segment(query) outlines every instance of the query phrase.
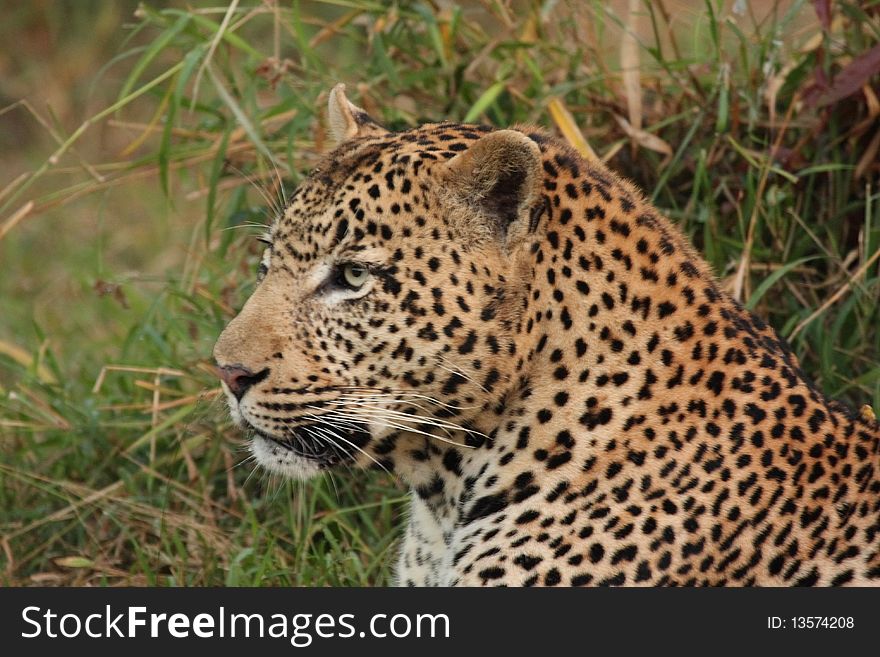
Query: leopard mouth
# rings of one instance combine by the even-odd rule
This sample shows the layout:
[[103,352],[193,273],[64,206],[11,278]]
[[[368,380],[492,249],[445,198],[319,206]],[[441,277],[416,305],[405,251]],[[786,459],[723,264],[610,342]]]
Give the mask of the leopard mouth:
[[306,461],[319,468],[330,468],[344,461],[354,461],[361,447],[370,439],[366,430],[358,431],[352,430],[341,432],[337,429],[331,430],[319,423],[303,424],[290,429],[288,434],[282,437],[276,436],[260,430],[249,423],[247,428],[254,432],[254,440],[262,440],[268,445],[282,448],[290,455]]

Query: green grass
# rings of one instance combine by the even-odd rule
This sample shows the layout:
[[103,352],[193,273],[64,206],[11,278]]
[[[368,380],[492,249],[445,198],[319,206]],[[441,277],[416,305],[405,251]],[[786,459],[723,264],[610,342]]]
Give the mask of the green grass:
[[[880,233],[878,73],[859,70],[858,57],[880,44],[880,2],[835,2],[828,30],[821,29],[811,2],[742,2],[743,14],[724,12],[719,2],[646,2],[629,18],[623,2],[519,2],[515,13],[490,0],[440,12],[427,2],[347,2],[239,3],[230,6],[141,5],[133,16],[114,3],[54,3],[44,16],[24,3],[4,21],[6,44],[20,31],[46,33],[53,70],[37,52],[0,57],[16,74],[0,91],[3,101],[29,100],[0,114],[6,162],[0,168],[0,579],[3,585],[57,584],[214,585],[352,585],[389,583],[406,491],[389,477],[341,471],[306,485],[270,480],[251,469],[219,396],[209,357],[213,341],[251,290],[259,250],[253,236],[328,145],[323,114],[326,90],[338,80],[349,83],[349,95],[389,127],[404,128],[427,119],[468,119],[504,126],[527,121],[556,129],[630,178],[695,241],[726,287],[789,338],[804,368],[829,395],[880,408]],[[57,72],[76,64],[86,73],[57,89]],[[64,112],[46,107],[40,94],[70,100]],[[837,93],[847,78],[859,81],[852,94]],[[112,53],[94,45],[112,40]]]

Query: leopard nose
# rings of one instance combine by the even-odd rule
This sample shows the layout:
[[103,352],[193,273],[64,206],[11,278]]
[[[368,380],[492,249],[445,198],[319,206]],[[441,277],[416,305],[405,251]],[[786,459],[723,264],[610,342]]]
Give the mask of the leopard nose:
[[234,365],[232,366],[222,366],[218,368],[220,377],[238,401],[240,401],[248,389],[267,378],[269,374],[269,368],[265,368],[260,371],[255,373],[251,370],[241,365]]

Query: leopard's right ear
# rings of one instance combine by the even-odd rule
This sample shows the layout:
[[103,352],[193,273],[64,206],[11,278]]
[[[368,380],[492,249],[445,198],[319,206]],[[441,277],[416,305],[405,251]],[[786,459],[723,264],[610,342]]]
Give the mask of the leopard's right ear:
[[544,209],[542,198],[543,179],[542,156],[539,146],[519,130],[506,129],[491,132],[472,143],[468,149],[458,154],[446,163],[443,193],[451,204],[454,214],[466,217],[466,223],[481,225],[511,251],[534,229],[533,225]]
[[329,93],[328,104],[328,117],[331,136],[337,145],[350,139],[368,136],[379,136],[388,132],[362,109],[351,103],[345,95],[345,86],[342,82],[333,87]]

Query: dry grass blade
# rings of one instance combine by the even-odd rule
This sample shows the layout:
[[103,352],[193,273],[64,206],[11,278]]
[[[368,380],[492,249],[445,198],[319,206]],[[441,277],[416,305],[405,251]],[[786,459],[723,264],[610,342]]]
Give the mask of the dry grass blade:
[[[96,503],[102,499],[121,491],[123,486],[122,482],[116,482],[100,490],[92,491],[85,495],[81,499],[24,526],[9,532],[2,537],[3,542],[7,542],[26,534],[46,524],[62,521],[67,519],[74,515],[78,509]],[[18,474],[0,463],[0,469],[11,475]],[[36,478],[45,483],[62,484],[44,478]]]
[[20,208],[0,226],[0,241],[23,219],[32,211],[35,205],[34,201],[30,200]]
[[[127,157],[136,152],[146,141],[150,136],[152,132],[160,132],[164,129],[159,125],[169,105],[172,95],[172,90],[169,86],[168,90],[164,95],[161,101],[157,106],[155,111],[149,122],[143,126],[142,130],[126,147],[121,150],[120,156]],[[114,121],[109,121],[108,125],[114,125]]]
[[642,0],[629,0],[626,21],[626,28],[623,33],[620,48],[620,52],[623,86],[628,112],[628,121],[634,133],[641,132],[643,116],[641,78],[639,47],[637,36],[639,29],[639,8]]
[[878,151],[880,151],[880,128],[878,128],[871,140],[866,147],[856,166],[854,174],[855,178],[859,179],[867,177],[872,169],[877,169],[878,165]]
[[92,389],[92,394],[96,394],[100,391],[106,377],[109,372],[124,372],[129,373],[152,374],[158,377],[164,376],[181,377],[187,376],[186,372],[176,369],[163,367],[153,368],[148,368],[135,366],[117,365],[106,365],[102,367]]
[[335,35],[339,34],[343,28],[365,12],[361,9],[353,9],[336,20],[331,23],[329,23],[313,36],[309,42],[309,47],[314,48],[320,45]]
[[14,179],[7,184],[0,192],[0,203],[8,195],[19,185],[25,181],[29,176],[28,172],[23,172]]
[[[24,108],[50,136],[55,142],[59,146],[63,145],[64,139],[50,122],[38,112],[27,99],[22,99],[0,111],[0,116],[7,112],[19,106]],[[71,147],[70,152],[74,154],[78,159],[83,170],[85,170],[89,176],[99,182],[103,181],[103,176],[88,162],[83,158],[75,147]],[[1,199],[4,194],[0,194]]]
[[82,136],[88,130],[143,95],[163,82],[173,77],[182,68],[182,63],[177,63],[141,87],[103,109],[80,124],[70,135],[39,167],[32,171],[3,204],[3,209],[12,203],[51,169],[57,165],[62,157],[73,148],[75,144]]
[[665,156],[666,160],[661,165],[665,164],[673,155],[673,150],[669,143],[658,136],[645,130],[636,128],[629,123],[626,119],[617,115],[613,115],[618,124],[632,141],[642,147],[659,153]]
[[205,71],[210,65],[215,52],[224,35],[237,8],[239,0],[232,0],[229,5],[223,18],[219,28],[216,32],[212,40],[196,75],[193,85],[191,111],[194,107],[198,99],[201,79]]
[[[19,346],[7,341],[0,340],[0,354],[6,355],[13,360],[26,367],[30,366],[33,362],[34,358],[31,354]],[[39,380],[45,383],[52,384],[57,382],[55,377],[44,364],[38,362],[36,368],[36,374]]]
[[[748,225],[746,240],[733,283],[732,295],[738,302],[743,300],[747,281],[747,273],[750,269],[752,253],[758,217],[761,208],[760,203],[756,200],[753,206]],[[790,105],[770,150],[761,168],[761,176],[759,180],[756,195],[757,199],[762,199],[766,188],[773,162],[773,157],[778,151],[791,120],[792,114],[797,103],[797,93]]]
[[34,392],[24,385],[19,384],[15,393],[16,396],[25,400],[31,409],[40,413],[51,422],[53,428],[65,431],[69,431],[72,427],[70,422],[52,408],[51,404],[41,397],[40,394]]
[[792,330],[787,339],[791,341],[809,324],[821,315],[847,293],[865,274],[870,268],[880,257],[880,248],[872,254],[872,256],[865,261],[845,284],[841,286],[838,290]]
[[600,161],[598,157],[583,135],[575,122],[574,118],[561,99],[557,97],[551,97],[547,103],[548,110],[555,124],[569,144],[573,147],[584,157],[588,160],[594,162]]

